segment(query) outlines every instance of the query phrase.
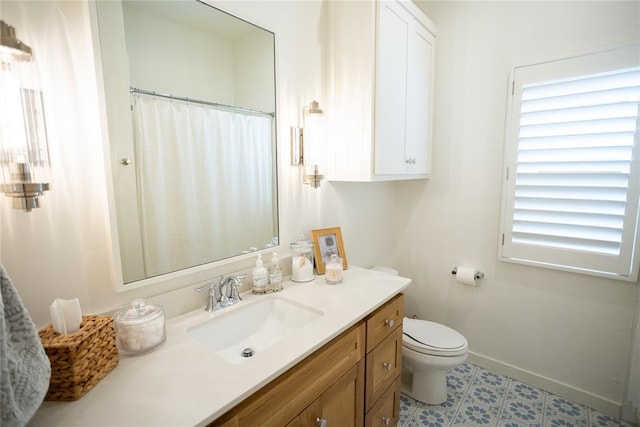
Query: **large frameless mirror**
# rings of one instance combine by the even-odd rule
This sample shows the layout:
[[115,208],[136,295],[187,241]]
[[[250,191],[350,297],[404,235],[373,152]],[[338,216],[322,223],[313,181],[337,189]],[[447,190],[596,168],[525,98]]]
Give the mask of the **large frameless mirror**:
[[99,41],[108,125],[112,207],[118,229],[113,232],[124,284],[139,284],[164,275],[233,258],[278,244],[276,148],[275,53],[273,33],[199,1],[99,1],[95,3]]

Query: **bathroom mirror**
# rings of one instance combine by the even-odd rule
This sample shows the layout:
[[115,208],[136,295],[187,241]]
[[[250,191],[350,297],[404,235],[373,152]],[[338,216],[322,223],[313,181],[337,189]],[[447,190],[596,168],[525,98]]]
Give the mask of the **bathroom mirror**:
[[197,0],[150,0],[128,1],[96,0],[94,33],[98,43],[107,120],[110,193],[115,262],[120,264],[124,289],[156,282],[164,276],[205,268],[278,244],[276,145],[275,57],[274,33]]

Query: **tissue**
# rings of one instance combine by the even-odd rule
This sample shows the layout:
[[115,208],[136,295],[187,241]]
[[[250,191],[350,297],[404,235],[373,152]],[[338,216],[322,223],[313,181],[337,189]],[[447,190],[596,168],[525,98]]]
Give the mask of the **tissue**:
[[58,298],[51,304],[50,309],[51,323],[54,331],[61,334],[69,334],[77,331],[80,327],[82,320],[82,314],[78,298],[67,300]]

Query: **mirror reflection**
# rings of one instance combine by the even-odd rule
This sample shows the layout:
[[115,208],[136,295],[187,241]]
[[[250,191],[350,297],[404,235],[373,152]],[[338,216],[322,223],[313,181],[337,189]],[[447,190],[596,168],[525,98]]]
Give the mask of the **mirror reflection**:
[[[98,2],[99,31],[109,120],[111,162],[120,254],[124,282],[128,283],[224,259],[278,244],[275,119],[274,34],[198,1],[178,1],[148,1]],[[127,133],[113,127],[128,125]],[[124,52],[118,53],[118,43]]]

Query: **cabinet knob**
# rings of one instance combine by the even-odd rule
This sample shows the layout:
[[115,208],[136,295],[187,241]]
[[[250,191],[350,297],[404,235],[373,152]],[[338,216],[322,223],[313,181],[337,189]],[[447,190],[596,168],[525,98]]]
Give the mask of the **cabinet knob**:
[[317,418],[316,419],[316,425],[319,427],[326,427],[327,425],[327,420],[324,418],[319,417]]
[[382,423],[385,425],[389,425],[391,421],[391,418],[387,417],[382,417]]
[[405,160],[405,163],[412,165],[416,164],[417,160],[414,158],[410,158]]
[[385,320],[384,324],[389,327],[390,327],[390,328],[394,326],[394,320],[392,319],[388,319],[386,320]]
[[393,369],[393,364],[389,362],[384,362],[383,365],[385,369],[385,370],[390,371]]

